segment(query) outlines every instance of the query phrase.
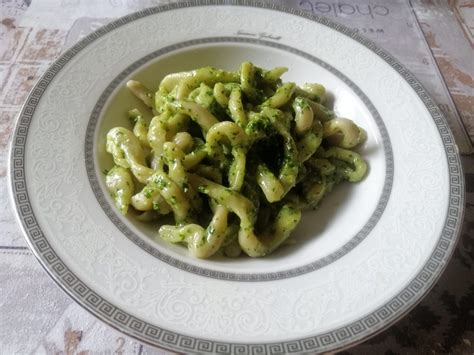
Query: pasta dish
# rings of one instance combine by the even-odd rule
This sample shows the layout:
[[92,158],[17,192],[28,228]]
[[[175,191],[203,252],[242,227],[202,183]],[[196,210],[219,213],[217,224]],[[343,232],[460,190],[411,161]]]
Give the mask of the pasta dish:
[[231,257],[238,257],[242,252],[252,257],[266,256],[289,240],[290,235],[301,219],[302,210],[317,208],[321,200],[343,181],[358,182],[366,175],[367,164],[354,148],[366,139],[366,133],[350,119],[339,117],[325,105],[326,88],[320,84],[306,84],[299,86],[292,82],[283,82],[281,77],[288,69],[280,66],[267,71],[248,62],[243,62],[238,71],[232,72],[210,67],[170,74],[163,78],[156,93],[135,80],[128,81],[127,86],[149,109],[149,114],[134,108],[128,112],[131,122],[130,127],[114,127],[106,135],[106,150],[113,156],[114,166],[106,173],[105,182],[116,206],[122,214],[133,213],[142,221],[154,222],[167,215],[174,219],[174,223],[160,225],[158,235],[167,241],[186,245],[192,255],[199,258],[206,258],[218,253]]

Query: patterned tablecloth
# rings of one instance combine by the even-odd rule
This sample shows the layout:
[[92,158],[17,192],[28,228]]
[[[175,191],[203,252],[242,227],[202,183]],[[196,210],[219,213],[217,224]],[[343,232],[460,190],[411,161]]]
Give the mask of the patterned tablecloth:
[[[7,190],[8,141],[14,127],[16,117],[29,91],[50,63],[64,50],[95,29],[115,18],[139,9],[165,2],[158,0],[110,0],[104,1],[76,0],[0,0],[0,350],[0,354],[25,353],[68,354],[168,354],[168,352],[146,346],[112,329],[88,313],[66,296],[45,273],[29,251],[14,217]],[[391,52],[414,73],[431,93],[447,116],[461,152],[471,153],[474,134],[474,5],[471,0],[365,0],[351,1],[281,0],[275,2],[333,18],[367,36]],[[364,343],[344,352],[348,354],[382,353],[389,354],[474,354],[474,155],[464,154],[463,159],[466,183],[466,209],[461,239],[452,261],[438,283],[425,299],[403,319],[386,331]]]

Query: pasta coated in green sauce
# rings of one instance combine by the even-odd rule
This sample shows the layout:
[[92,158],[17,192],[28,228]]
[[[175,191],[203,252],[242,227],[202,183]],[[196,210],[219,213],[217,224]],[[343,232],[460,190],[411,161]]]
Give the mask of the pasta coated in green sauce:
[[367,172],[367,163],[355,149],[366,139],[366,131],[348,118],[338,117],[325,103],[326,89],[321,83],[305,83],[300,86],[292,82],[283,82],[281,78],[288,68],[278,67],[267,70],[245,61],[235,72],[208,67],[166,75],[154,92],[138,81],[130,80],[127,85],[131,92],[147,106],[153,117],[150,121],[136,107],[127,112],[131,122],[130,127],[115,127],[108,132],[106,139],[106,150],[113,156],[114,166],[106,173],[105,184],[120,212],[137,214],[139,220],[149,222],[158,221],[168,214],[174,222],[157,228],[157,234],[167,242],[185,244],[192,255],[198,258],[207,258],[219,253],[231,257],[237,257],[243,253],[251,257],[261,257],[271,253],[282,245],[288,244],[288,238],[301,220],[303,210],[317,208],[326,195],[338,184],[344,181],[354,183],[363,179]]

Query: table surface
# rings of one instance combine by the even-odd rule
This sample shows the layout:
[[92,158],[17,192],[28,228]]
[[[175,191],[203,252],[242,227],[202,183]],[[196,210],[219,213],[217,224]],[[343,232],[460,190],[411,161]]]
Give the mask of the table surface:
[[[0,6],[0,296],[0,353],[90,354],[97,353],[145,354],[168,353],[142,344],[112,329],[89,314],[64,294],[45,273],[29,251],[14,217],[8,194],[7,169],[9,140],[15,124],[16,117],[29,91],[52,60],[58,56],[71,38],[73,32],[57,28],[48,24],[47,28],[22,26],[20,19],[31,5],[31,0],[1,0]],[[462,155],[466,184],[466,201],[465,218],[459,244],[451,262],[435,287],[419,305],[398,323],[372,339],[344,352],[348,354],[383,353],[474,354],[474,155]],[[474,4],[469,0],[418,0],[411,3],[432,55],[453,101],[455,107],[470,139],[474,139]],[[110,0],[110,4],[130,4],[131,0]],[[314,1],[295,1],[295,5],[315,5]],[[62,4],[71,5],[82,0],[62,0]],[[94,21],[89,20],[88,25],[94,25]]]

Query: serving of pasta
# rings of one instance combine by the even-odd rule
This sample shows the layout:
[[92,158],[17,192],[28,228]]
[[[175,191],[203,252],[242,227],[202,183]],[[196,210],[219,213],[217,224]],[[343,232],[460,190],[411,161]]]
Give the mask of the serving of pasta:
[[130,127],[115,127],[108,131],[106,139],[106,150],[113,156],[114,166],[106,173],[105,184],[116,206],[123,215],[131,212],[144,222],[158,221],[168,214],[175,223],[161,224],[156,233],[166,241],[187,245],[189,252],[196,258],[207,258],[217,253],[232,257],[238,257],[242,252],[252,257],[266,256],[287,242],[301,219],[302,210],[316,208],[324,196],[330,193],[336,185],[344,181],[358,182],[366,175],[367,163],[354,149],[366,139],[366,133],[350,119],[339,117],[325,105],[326,89],[322,84],[306,84],[299,86],[292,82],[283,82],[281,78],[288,68],[278,67],[268,70],[256,66],[246,61],[234,72],[208,67],[190,71],[169,74],[162,79],[156,93],[135,80],[129,80],[126,87],[147,106],[153,118],[135,108],[128,112],[131,122]]

